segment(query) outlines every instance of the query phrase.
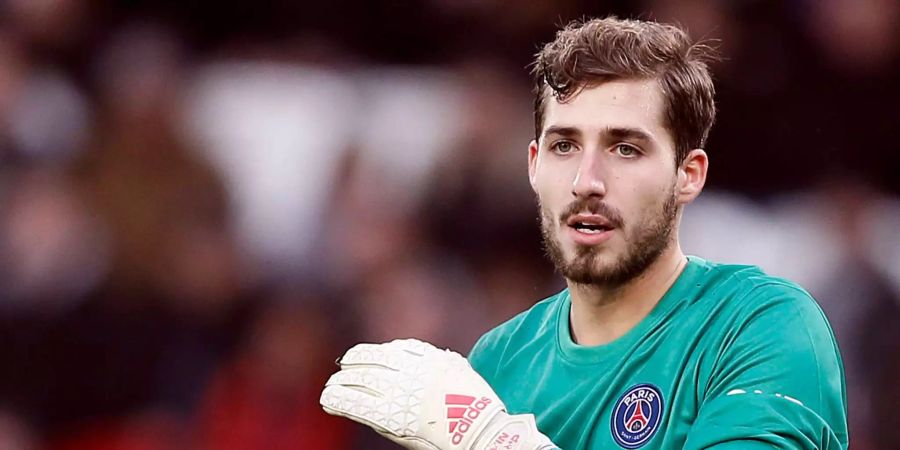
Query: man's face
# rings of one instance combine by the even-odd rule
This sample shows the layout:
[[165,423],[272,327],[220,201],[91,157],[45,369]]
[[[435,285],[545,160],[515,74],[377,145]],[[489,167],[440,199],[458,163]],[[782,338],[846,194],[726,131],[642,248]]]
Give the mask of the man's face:
[[563,104],[551,97],[547,99],[542,130],[537,142],[532,142],[529,151],[529,176],[540,206],[542,231],[546,251],[561,274],[573,282],[616,288],[642,273],[672,242],[677,213],[675,150],[672,137],[663,125],[664,111],[663,95],[655,80],[616,80],[586,88]]

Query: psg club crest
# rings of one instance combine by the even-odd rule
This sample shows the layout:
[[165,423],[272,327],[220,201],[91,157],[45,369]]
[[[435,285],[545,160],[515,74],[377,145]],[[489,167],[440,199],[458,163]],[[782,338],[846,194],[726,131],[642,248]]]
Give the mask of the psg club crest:
[[622,447],[626,449],[636,449],[645,445],[654,435],[659,428],[664,406],[662,395],[659,388],[651,384],[639,384],[629,388],[618,400],[613,411],[611,422],[611,430],[614,440]]

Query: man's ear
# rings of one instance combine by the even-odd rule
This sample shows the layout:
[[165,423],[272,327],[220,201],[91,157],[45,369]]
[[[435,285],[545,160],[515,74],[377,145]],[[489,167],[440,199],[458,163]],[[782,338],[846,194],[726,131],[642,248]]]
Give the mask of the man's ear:
[[538,145],[536,141],[532,140],[529,145],[528,150],[528,169],[529,181],[532,188],[537,193],[536,186],[536,181],[535,181],[538,153]]
[[677,191],[679,204],[687,204],[692,202],[701,192],[705,184],[708,166],[708,157],[703,149],[693,149],[685,158],[678,169]]

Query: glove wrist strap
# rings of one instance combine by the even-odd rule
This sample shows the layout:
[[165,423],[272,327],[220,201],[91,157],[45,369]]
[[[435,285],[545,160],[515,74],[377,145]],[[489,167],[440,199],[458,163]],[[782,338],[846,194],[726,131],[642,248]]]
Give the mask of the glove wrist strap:
[[549,439],[538,431],[533,415],[529,414],[515,415],[510,415],[505,412],[501,411],[492,419],[474,445],[468,450],[544,450],[559,449]]

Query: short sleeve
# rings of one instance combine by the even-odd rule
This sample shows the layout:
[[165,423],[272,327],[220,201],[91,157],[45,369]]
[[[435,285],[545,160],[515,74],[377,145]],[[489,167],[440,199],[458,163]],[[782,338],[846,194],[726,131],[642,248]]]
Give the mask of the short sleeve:
[[716,358],[696,420],[689,432],[686,449],[774,448],[795,449],[842,449],[847,447],[846,389],[840,355],[831,329],[821,309],[805,291],[789,285],[775,285],[756,289],[747,300],[745,309],[736,317]]
[[772,394],[747,392],[728,395],[717,398],[704,404],[696,421],[689,433],[684,449],[689,450],[780,449],[789,450],[840,450],[846,448],[846,440],[842,441],[835,433],[831,424],[811,409],[785,397]]

